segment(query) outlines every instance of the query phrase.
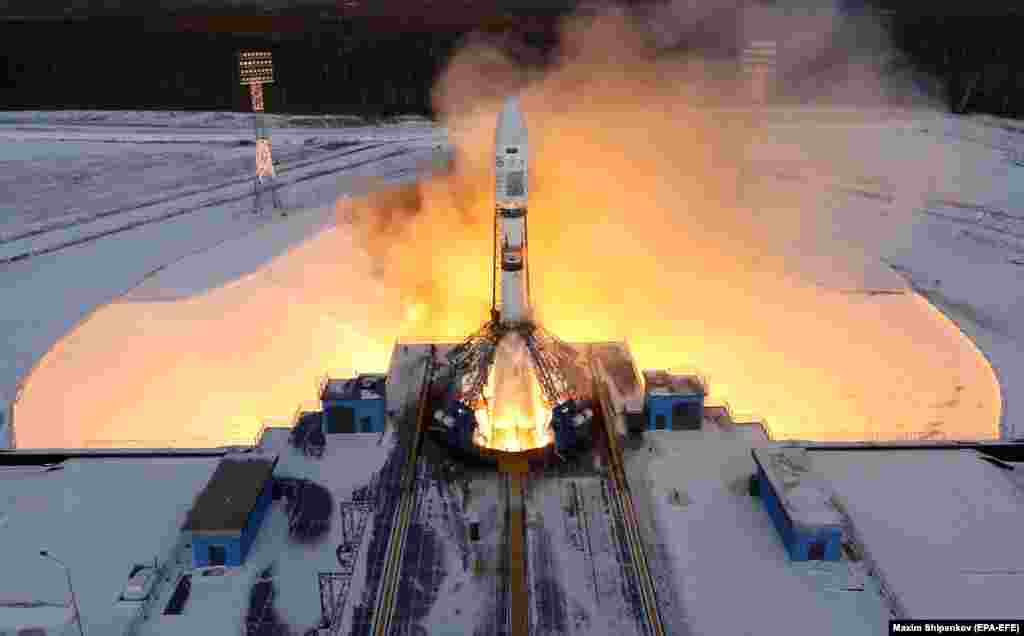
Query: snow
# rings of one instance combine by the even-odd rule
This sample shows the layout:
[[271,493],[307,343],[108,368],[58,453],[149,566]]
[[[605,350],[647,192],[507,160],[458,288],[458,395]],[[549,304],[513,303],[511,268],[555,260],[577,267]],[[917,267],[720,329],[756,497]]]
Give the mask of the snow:
[[[1020,328],[1024,303],[1014,290],[1021,288],[1024,269],[1012,261],[1024,254],[1024,168],[1009,160],[1024,154],[1024,137],[1017,127],[985,117],[970,118],[930,115],[876,128],[855,126],[855,134],[828,134],[817,126],[805,126],[762,144],[752,153],[777,173],[797,174],[812,163],[814,149],[831,155],[838,142],[847,154],[845,175],[821,186],[834,188],[847,184],[852,194],[832,196],[827,202],[837,213],[832,231],[839,240],[863,246],[868,260],[889,264],[973,341],[991,365],[1001,387],[999,433],[1004,439],[1023,435],[1013,408],[1013,395],[1020,393],[1024,375],[1024,336]],[[936,421],[950,419],[950,413],[936,413]],[[788,156],[790,163],[779,166],[777,159]],[[810,172],[801,178],[807,180],[817,176]],[[957,418],[971,417],[963,412]]]
[[[682,616],[693,634],[775,635],[821,633],[844,635],[883,633],[887,626],[888,610],[872,580],[866,581],[864,591],[844,591],[848,579],[859,579],[847,560],[834,565],[792,563],[761,501],[747,495],[747,479],[755,470],[749,441],[722,433],[689,431],[646,432],[644,446],[626,453],[627,473],[648,549],[648,561],[659,584],[659,601],[664,609]],[[679,503],[673,503],[672,491],[679,490]]]
[[179,530],[194,499],[212,474],[220,458],[208,458],[108,459],[68,459],[62,469],[45,472],[3,472],[0,477],[0,513],[6,520],[0,527],[0,599],[68,603],[68,590],[64,570],[38,553],[45,549],[68,565],[87,634],[116,634],[137,607],[114,607],[134,564],[152,563],[155,556],[162,563],[179,538]]
[[780,448],[767,450],[756,450],[755,454],[779,498],[782,505],[788,512],[794,524],[806,527],[837,526],[841,524],[842,518],[831,502],[831,493],[829,488],[814,471],[810,455],[803,449]]
[[18,604],[7,604],[0,600],[0,633],[7,633],[7,630],[12,630],[15,634],[20,629],[39,628],[46,629],[47,633],[58,634],[63,634],[66,627],[74,624],[74,611],[69,602],[65,605],[33,604],[26,606]]
[[[395,345],[400,321],[370,320],[366,306],[397,306],[396,293],[379,285],[325,203],[360,186],[336,181],[336,174],[416,173],[441,132],[422,123],[378,128],[274,130],[275,154],[281,161],[288,218],[249,218],[246,182],[252,148],[231,146],[251,135],[249,118],[199,114],[17,114],[0,115],[8,199],[0,199],[0,258],[43,249],[192,207],[183,215],[3,266],[5,349],[0,349],[0,398],[12,399],[19,381],[35,368],[18,404],[19,442],[26,446],[151,444],[202,445],[249,442],[265,417],[292,413],[296,404],[315,396],[315,379],[334,369],[375,369],[390,354],[388,413],[402,411],[414,396],[424,347]],[[977,227],[992,220],[940,202],[918,207],[920,195],[1021,212],[1021,170],[1003,162],[1002,148],[1022,141],[963,119],[945,118],[856,127],[858,144],[849,147],[849,175],[804,175],[814,186],[835,193],[835,236],[870,247],[821,254],[807,241],[807,263],[819,263],[821,300],[848,294],[823,320],[846,314],[833,331],[873,362],[843,376],[858,408],[890,427],[903,423],[902,402],[956,403],[936,410],[936,421],[986,421],[993,400],[957,327],[974,341],[999,376],[1003,435],[1021,436],[1010,409],[1024,379],[1020,286],[1024,268],[1009,262],[1015,239],[1008,232]],[[873,579],[864,580],[864,591],[846,591],[863,578],[854,564],[792,564],[761,504],[744,494],[758,435],[754,428],[706,424],[702,431],[647,433],[647,446],[627,453],[629,475],[664,608],[699,634],[877,633],[884,630],[888,611]],[[1022,589],[1012,530],[1021,526],[1019,490],[1004,472],[962,451],[828,453],[813,453],[815,467],[830,483],[803,482],[787,495],[815,523],[835,522],[822,501],[835,490],[903,603],[915,617],[1014,616]],[[113,605],[133,564],[166,554],[193,499],[211,474],[217,460],[71,460],[58,472],[2,470],[0,482],[18,484],[0,505],[0,597],[65,603],[63,572],[34,555],[44,547],[70,564],[88,633],[114,633],[136,610]],[[624,610],[596,479],[548,480],[529,496],[531,557],[536,565],[541,529],[555,546],[551,564],[569,600],[570,632],[633,632]],[[259,570],[275,562],[276,608],[288,624],[305,630],[320,618],[316,572],[337,570],[338,524],[324,544],[306,548],[289,543],[283,503],[273,503],[246,566],[221,577],[197,577],[183,616],[152,615],[143,634],[237,633]],[[284,430],[270,429],[263,442],[282,457],[276,474],[315,479],[341,501],[383,464],[393,440],[387,435],[330,436],[323,460],[311,460],[286,447]],[[440,537],[445,579],[423,625],[435,634],[485,620],[494,578],[473,576],[437,508],[441,490],[427,489],[418,517]],[[571,481],[581,488],[595,554],[571,548],[559,489]],[[502,529],[494,480],[477,480],[483,536],[474,556],[494,562]],[[934,149],[959,154],[964,170],[955,179],[933,183],[914,161]],[[757,149],[771,162],[799,173],[806,163],[780,138]],[[323,147],[344,141],[397,143],[409,152],[386,159],[390,146],[347,155]],[[892,361],[927,357],[934,369],[924,378],[899,379]],[[345,622],[363,591],[369,531],[360,546]],[[889,325],[882,338],[857,343],[852,328],[869,320]],[[850,277],[832,274],[835,257],[859,264]],[[954,324],[916,294],[868,296],[865,291],[905,292],[909,283]],[[164,197],[172,199],[91,220],[107,211]],[[174,587],[174,580],[158,587],[155,608],[162,608]],[[776,430],[799,431],[793,422],[775,421]],[[110,524],[132,509],[132,524]],[[811,425],[828,428],[827,412]],[[639,398],[615,395],[618,405]],[[872,438],[868,430],[841,433]]]
[[[310,210],[323,221],[271,223],[236,214],[248,208],[247,184],[219,187],[219,183],[248,176],[251,147],[231,147],[251,134],[245,114],[16,113],[2,119],[0,137],[25,145],[13,159],[24,159],[58,138],[77,139],[89,153],[81,167],[63,167],[60,161],[11,162],[15,175],[87,176],[81,187],[70,181],[31,204],[47,213],[40,220],[12,219],[7,233],[36,224],[66,223],[68,192],[75,201],[77,225],[0,245],[0,249],[22,253],[27,246],[48,247],[119,222],[121,214],[81,223],[109,208],[174,194],[194,184],[216,190],[123,213],[145,221],[195,204],[195,212],[2,267],[0,279],[16,302],[0,323],[9,348],[0,355],[0,397],[14,398],[16,385],[26,382],[18,411],[28,413],[31,393],[37,406],[56,388],[89,383],[65,399],[69,413],[138,396],[125,410],[136,415],[104,423],[104,434],[57,432],[46,445],[129,442],[140,435],[129,420],[157,420],[151,437],[195,445],[247,440],[263,417],[290,413],[306,393],[309,379],[337,367],[381,367],[398,322],[363,320],[362,305],[397,303],[397,291],[380,287],[341,228],[331,229],[330,209]],[[987,363],[954,326],[912,295],[864,296],[863,290],[900,291],[907,285],[877,259],[895,254],[928,279],[944,257],[920,223],[903,224],[898,210],[911,210],[931,180],[911,159],[949,146],[974,148],[967,156],[986,168],[1002,160],[999,150],[960,137],[978,138],[985,127],[952,118],[916,115],[870,125],[827,113],[809,134],[832,148],[851,139],[846,175],[817,175],[809,170],[800,127],[776,121],[773,132],[754,145],[750,165],[805,173],[811,187],[848,189],[823,203],[840,210],[828,254],[803,239],[804,265],[820,271],[819,320],[836,339],[833,358],[846,360],[820,388],[781,413],[777,395],[798,395],[807,378],[762,378],[758,395],[736,395],[734,405],[768,415],[777,434],[788,437],[846,439],[934,435],[969,438],[990,436],[1002,400],[1005,424],[1019,367],[1019,346],[966,330],[992,362],[1003,388],[1000,398]],[[372,128],[301,128],[316,121],[282,118],[274,124],[295,124],[272,132],[284,179],[327,173],[287,187],[281,196],[292,210],[360,188],[356,182],[339,184],[331,174],[416,173],[445,132],[422,122]],[[348,150],[326,150],[330,143],[402,143],[411,153],[351,168],[358,155],[330,157]],[[170,386],[181,395],[201,395],[196,387],[216,372],[217,382],[234,384],[166,415],[148,410]],[[240,369],[231,348],[259,333],[273,350]],[[1016,197],[1012,179],[995,180],[975,177],[948,186],[1007,193],[1004,199]],[[99,357],[93,351],[140,350],[156,336],[174,344],[143,359]],[[199,351],[207,343],[184,338],[186,333],[211,333],[214,324],[227,332],[211,350]],[[132,309],[101,305],[115,299],[177,301]],[[1020,266],[999,265],[1000,284],[1017,285]],[[740,369],[714,369],[714,387],[725,389]],[[859,340],[848,335],[865,324],[883,324],[879,334]],[[837,257],[857,265],[852,276],[837,276],[831,264]],[[71,380],[74,366],[106,369],[85,381]],[[20,186],[19,203],[42,189],[38,182]],[[854,192],[893,191],[892,203]],[[330,249],[351,256],[350,261],[327,264]],[[897,252],[904,243],[925,256],[914,260]],[[879,248],[875,251],[852,247],[866,237]],[[124,186],[99,188],[88,179],[114,184],[120,174]],[[807,368],[827,362],[793,359],[790,364]],[[283,286],[275,278],[276,267],[290,272]],[[391,152],[383,147],[365,151],[371,159]],[[250,241],[229,240],[262,227]],[[242,197],[206,208],[209,199]],[[42,443],[19,433],[20,445]],[[18,421],[38,420],[38,407]],[[251,413],[238,413],[239,401],[251,406]],[[105,148],[132,148],[118,156]],[[953,263],[959,271],[983,271]],[[284,360],[289,347],[296,366]],[[738,361],[754,370],[756,360]]]
[[[320,621],[321,612],[317,572],[336,572],[339,566],[335,551],[343,539],[337,511],[339,503],[350,498],[353,488],[367,484],[384,462],[391,447],[376,434],[328,435],[324,456],[319,459],[309,458],[287,444],[288,429],[268,429],[262,448],[264,452],[280,455],[274,476],[310,479],[328,489],[334,498],[330,532],[323,541],[313,545],[300,545],[289,539],[288,522],[283,500],[272,502],[244,565],[239,568],[228,568],[228,575],[215,577],[194,577],[191,594],[181,615],[166,616],[158,612],[141,626],[139,635],[172,635],[202,633],[238,633],[248,609],[250,589],[265,568],[274,564],[275,609],[283,621],[300,634]],[[361,581],[357,576],[349,593],[349,607],[358,596]],[[168,586],[155,606],[163,608],[174,586]],[[368,531],[359,554],[364,560],[368,535]]]
[[527,530],[531,631],[576,634],[602,633],[627,635],[646,633],[634,614],[629,592],[637,583],[625,573],[632,572],[633,564],[623,564],[611,514],[602,491],[611,487],[600,477],[557,478],[550,476],[530,481],[526,504],[531,518]]
[[[295,158],[310,165],[295,168],[300,184],[289,183],[288,170],[282,171],[282,201],[291,211],[287,218],[245,215],[251,208],[250,185],[230,186],[225,192],[240,199],[215,205],[203,200],[219,193],[191,195],[90,221],[96,210],[40,220],[45,225],[74,223],[63,228],[0,244],[0,252],[15,254],[32,247],[48,248],[114,228],[131,218],[146,220],[197,205],[196,211],[3,266],[0,275],[8,301],[1,323],[6,350],[0,349],[0,399],[9,400],[26,395],[29,377],[76,354],[66,348],[75,342],[77,332],[99,316],[110,301],[162,301],[189,298],[210,289],[241,284],[269,261],[333,223],[333,204],[339,193],[364,188],[358,178],[401,167],[408,179],[431,157],[438,132],[397,127],[393,129],[297,130],[295,145],[304,146],[312,138],[319,144],[366,139],[399,144],[405,155],[381,159],[396,149],[381,148],[331,159],[337,152],[320,151],[313,159],[301,159],[302,149],[294,150]],[[249,442],[262,417],[291,413],[308,391],[309,377],[320,377],[328,366],[311,361],[304,378],[295,374],[290,395],[276,388],[274,404],[257,404],[250,415],[222,410],[223,418],[236,423],[212,429],[200,423],[198,413],[181,418],[196,421],[194,430],[131,425],[124,428],[102,424],[104,431],[82,431],[74,435],[60,429],[75,410],[74,406],[45,432],[34,434],[29,424],[17,442],[23,446],[132,445],[145,439],[155,445],[212,446],[226,441]],[[165,170],[191,180],[195,175],[180,157],[157,152],[146,155],[151,166],[127,181],[127,188],[107,187],[119,195],[103,205],[137,204],[140,191],[151,198],[166,189],[158,174]],[[181,360],[162,363],[140,374],[137,366],[131,382],[150,385],[156,397],[169,389],[157,380],[163,372],[177,367]],[[92,404],[102,401],[90,383],[101,381],[105,374],[77,372],[61,380],[65,387],[77,386]],[[124,332],[144,337],[142,325],[172,303],[164,303],[127,318],[131,327]],[[227,177],[248,179],[248,167],[207,149],[214,159],[204,165],[227,162]],[[321,319],[322,343],[336,341],[341,324],[328,314],[312,318]],[[55,421],[52,413],[45,418],[25,401],[18,402],[19,421]],[[117,154],[100,162],[101,171],[123,179],[126,171]],[[42,177],[49,173],[63,174],[61,165],[54,161],[28,166]],[[31,184],[5,191],[13,202],[37,188]],[[39,134],[0,126],[0,137]],[[64,199],[77,193],[68,189],[51,192],[47,209],[53,208],[57,191]],[[121,369],[124,356],[100,363],[110,371]],[[164,325],[184,338],[188,337],[168,314]],[[14,228],[32,228],[25,217],[8,219]],[[118,127],[118,134],[129,140],[136,131]],[[239,379],[251,386],[266,384],[266,375],[259,380]],[[107,307],[108,312],[134,311],[121,305]],[[300,271],[294,270],[292,284],[302,287]],[[11,165],[24,172],[16,154],[11,154]],[[15,153],[16,143],[8,143],[2,152]],[[84,135],[103,133],[87,126]],[[167,136],[179,134],[179,129],[166,129]],[[339,269],[337,281],[350,275]],[[181,351],[193,348],[190,343],[180,345]],[[88,204],[92,196],[81,193]]]
[[1024,521],[1024,492],[1006,476],[1006,471],[981,460],[974,450],[870,451],[812,451],[815,465],[832,485],[858,533],[911,618],[974,619],[1020,615],[1019,599],[1024,591],[1024,558],[1019,549],[1019,529]]

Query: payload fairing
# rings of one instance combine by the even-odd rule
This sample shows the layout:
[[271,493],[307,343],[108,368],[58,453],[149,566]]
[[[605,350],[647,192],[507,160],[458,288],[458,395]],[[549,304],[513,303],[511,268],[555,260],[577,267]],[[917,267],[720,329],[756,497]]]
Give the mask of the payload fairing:
[[[495,138],[495,259],[492,299],[492,311],[499,316],[502,324],[512,326],[532,320],[530,313],[527,226],[528,178],[528,137],[517,97],[507,99],[499,118]],[[500,297],[500,307],[496,304]]]

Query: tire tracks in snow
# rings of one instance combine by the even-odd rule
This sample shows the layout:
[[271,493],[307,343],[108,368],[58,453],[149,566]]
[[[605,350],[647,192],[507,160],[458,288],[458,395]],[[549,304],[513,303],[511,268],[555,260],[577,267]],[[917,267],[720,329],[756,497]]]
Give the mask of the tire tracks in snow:
[[[207,208],[243,200],[253,196],[250,191],[239,194],[229,195],[206,201],[158,215],[141,219],[110,229],[92,233],[45,247],[24,251],[12,256],[0,257],[0,265],[6,265],[80,245],[147,225],[169,220]],[[409,148],[404,147],[397,150],[365,160],[339,167],[318,170],[288,182],[275,185],[274,190],[311,180],[330,174],[349,170],[400,156],[410,152]],[[354,152],[363,151],[403,142],[397,141],[390,141],[324,158],[310,162],[303,166],[294,166],[292,170],[338,158]],[[197,194],[191,193],[187,195],[179,195],[157,203],[152,202],[128,209],[122,209],[114,213],[122,213],[149,206],[181,199]],[[244,184],[251,181],[250,177],[210,187],[204,191],[212,191]],[[73,227],[97,220],[98,216],[85,221],[71,224],[67,227]]]
[[[14,233],[0,237],[0,245],[6,244],[27,238],[38,236],[51,232],[87,224],[105,218],[151,206],[167,203],[233,186],[251,183],[253,176],[249,176],[231,179],[214,184],[154,198],[146,201],[80,217],[56,219],[42,227]],[[401,142],[405,140],[394,140],[364,145],[310,160],[300,161],[287,166],[283,173],[362,152]]]

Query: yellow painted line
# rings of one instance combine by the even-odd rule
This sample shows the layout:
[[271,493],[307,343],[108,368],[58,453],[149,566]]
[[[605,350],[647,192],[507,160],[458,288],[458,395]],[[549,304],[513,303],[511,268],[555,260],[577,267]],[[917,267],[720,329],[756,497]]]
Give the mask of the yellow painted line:
[[529,601],[524,554],[523,550],[525,543],[524,514],[522,495],[522,473],[512,473],[510,477],[509,552],[509,564],[511,615],[511,636],[529,636]]
[[636,567],[642,602],[654,636],[664,636],[665,632],[657,602],[655,587],[649,568],[640,531],[640,525],[631,499],[623,461],[614,424],[614,414],[611,409],[610,400],[606,393],[607,389],[601,385],[597,371],[592,358],[591,368],[597,387],[597,392],[608,444],[608,452],[614,489],[613,495],[620,510],[630,550]]
[[401,498],[395,513],[395,521],[389,541],[385,569],[382,574],[377,607],[373,617],[373,633],[377,636],[387,636],[390,630],[400,581],[401,566],[411,513],[415,505],[417,491],[415,481],[419,448],[429,389],[432,379],[433,363],[435,348],[431,344],[428,357],[416,415],[414,438],[408,452],[407,463],[401,481]]

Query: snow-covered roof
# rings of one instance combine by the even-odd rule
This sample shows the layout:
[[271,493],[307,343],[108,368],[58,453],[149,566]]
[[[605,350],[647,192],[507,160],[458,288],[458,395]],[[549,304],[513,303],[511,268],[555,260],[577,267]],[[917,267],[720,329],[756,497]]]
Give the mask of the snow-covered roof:
[[791,561],[762,503],[747,494],[747,480],[755,468],[750,451],[756,444],[742,437],[696,431],[661,431],[645,433],[643,446],[626,451],[627,473],[640,521],[660,538],[649,545],[648,560],[654,576],[670,587],[659,601],[664,611],[683,615],[691,634],[755,634],[762,636],[821,633],[842,636],[885,633],[889,610],[870,578],[864,581],[864,591],[845,591],[842,581],[860,581],[862,572],[847,561],[826,565],[804,566]]
[[801,527],[813,528],[842,525],[842,518],[832,501],[831,487],[813,470],[811,457],[804,448],[760,448],[752,451],[756,461],[764,470],[781,503],[794,525]]
[[850,517],[854,528],[910,616],[934,618],[978,618],[1021,615],[1020,599],[1024,596],[1024,554],[1020,549],[1020,529],[1024,527],[1024,494],[1009,476],[1023,469],[1019,463],[1009,472],[981,460],[974,450],[830,450],[811,452],[816,467],[831,483],[838,499]]
[[353,400],[380,399],[384,397],[387,376],[383,374],[361,374],[355,378],[345,379],[328,379],[325,383],[321,395],[321,400]]
[[119,620],[126,620],[113,605],[126,583],[134,565],[164,558],[179,539],[179,530],[196,493],[200,491],[217,467],[218,457],[68,459],[56,470],[6,470],[0,473],[0,587],[0,601],[32,601],[62,604],[68,602],[68,587],[64,572],[57,564],[38,555],[45,549],[68,566],[87,634],[121,634]]
[[[327,436],[323,458],[311,458],[289,445],[289,430],[280,428],[267,429],[264,441],[265,451],[279,456],[275,474],[312,481],[330,492],[333,498],[332,517],[328,533],[321,542],[311,544],[299,543],[289,538],[289,516],[283,500],[271,503],[243,567],[229,568],[223,576],[202,577],[193,575],[191,593],[180,616],[167,616],[155,611],[139,630],[139,636],[191,636],[195,634],[224,634],[245,632],[243,620],[249,605],[251,589],[262,571],[273,563],[274,611],[293,633],[304,633],[319,622],[321,615],[320,597],[318,593],[318,573],[339,571],[337,551],[344,532],[338,514],[339,504],[350,499],[354,489],[368,485],[376,472],[384,465],[394,446],[387,442],[381,443],[379,434],[356,434]],[[364,533],[364,545],[357,552],[356,573],[348,592],[347,613],[361,599],[365,580],[367,548],[374,531],[374,521],[371,517]],[[166,605],[173,590],[173,584],[163,588],[155,604],[158,608]]]
[[672,395],[685,396],[706,395],[707,391],[698,376],[673,374],[663,370],[644,370],[643,375],[646,394],[653,396],[661,395],[668,396]]

